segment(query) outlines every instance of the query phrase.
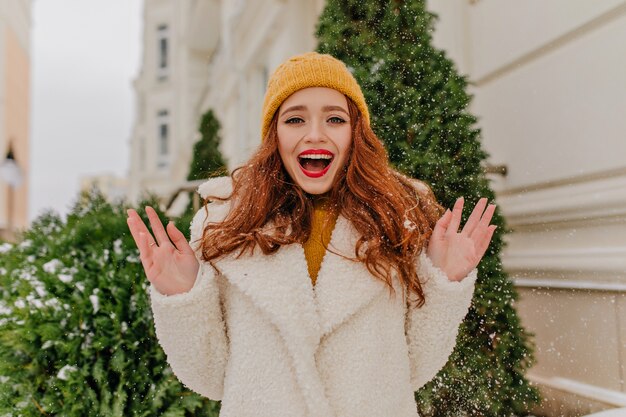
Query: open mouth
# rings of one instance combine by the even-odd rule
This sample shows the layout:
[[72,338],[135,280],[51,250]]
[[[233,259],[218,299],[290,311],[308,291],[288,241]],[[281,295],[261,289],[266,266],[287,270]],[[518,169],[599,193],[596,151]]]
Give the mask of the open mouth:
[[335,156],[331,152],[324,150],[308,150],[301,153],[298,157],[299,164],[304,174],[310,177],[314,177],[314,178],[323,176],[328,170]]

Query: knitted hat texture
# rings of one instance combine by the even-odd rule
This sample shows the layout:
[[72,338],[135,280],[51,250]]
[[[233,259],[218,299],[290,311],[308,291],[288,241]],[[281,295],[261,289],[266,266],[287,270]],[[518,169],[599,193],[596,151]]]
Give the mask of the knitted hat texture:
[[327,54],[320,54],[316,52],[309,52],[299,55],[293,56],[281,64],[273,73],[268,82],[262,112],[262,122],[261,137],[265,138],[275,112],[286,99],[298,90],[310,87],[326,87],[334,89],[344,94],[354,102],[360,111],[366,123],[370,123],[369,112],[362,91],[356,80],[343,62]]

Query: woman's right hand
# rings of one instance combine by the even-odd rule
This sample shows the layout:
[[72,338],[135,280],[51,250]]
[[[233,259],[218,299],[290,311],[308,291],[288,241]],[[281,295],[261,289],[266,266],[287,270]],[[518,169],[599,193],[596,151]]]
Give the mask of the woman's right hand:
[[139,250],[141,261],[148,279],[161,294],[168,295],[173,295],[187,292],[193,288],[200,265],[193,251],[184,235],[171,222],[167,226],[167,233],[154,209],[146,205],[146,210],[156,241],[136,211],[132,209],[127,210],[128,216],[127,223]]

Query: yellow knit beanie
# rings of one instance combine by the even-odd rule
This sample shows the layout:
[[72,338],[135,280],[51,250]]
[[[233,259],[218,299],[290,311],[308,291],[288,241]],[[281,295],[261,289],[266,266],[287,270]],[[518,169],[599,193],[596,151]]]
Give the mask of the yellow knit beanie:
[[354,102],[360,111],[366,123],[369,124],[369,112],[361,89],[357,82],[344,63],[328,54],[320,54],[316,52],[310,52],[291,57],[277,68],[269,79],[265,96],[262,113],[262,122],[261,137],[265,138],[275,112],[290,95],[301,89],[311,87],[325,87],[332,88],[344,94]]

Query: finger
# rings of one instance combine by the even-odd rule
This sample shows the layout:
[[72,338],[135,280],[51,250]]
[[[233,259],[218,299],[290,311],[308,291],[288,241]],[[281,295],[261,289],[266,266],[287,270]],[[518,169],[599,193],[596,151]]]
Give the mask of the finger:
[[146,206],[146,212],[148,215],[152,230],[159,246],[167,245],[170,244],[169,238],[155,210],[151,206]]
[[471,234],[478,224],[484,211],[487,204],[487,198],[481,198],[476,205],[464,227],[463,228],[461,233],[470,236]]
[[139,233],[145,233],[148,238],[148,243],[155,242],[150,232],[139,215],[132,209],[127,210],[128,216],[127,223],[134,239],[138,247],[139,247],[138,241]]
[[452,212],[448,209],[443,215],[436,223],[431,236],[432,239],[438,239],[444,237],[445,233],[450,222]]
[[452,213],[452,217],[446,231],[446,235],[452,235],[457,233],[461,220],[462,213],[463,209],[464,199],[463,197],[459,197],[455,203]]
[[484,234],[480,237],[476,247],[477,249],[477,253],[481,260],[488,248],[494,233],[497,227],[496,225],[492,225],[487,228]]
[[133,219],[127,219],[128,225],[139,252],[140,258],[144,254],[149,253],[151,248],[150,247],[151,244],[155,245],[156,243],[153,242],[152,236],[141,231],[139,231],[136,225],[136,221]]
[[194,253],[193,249],[189,245],[186,238],[182,232],[177,229],[174,223],[170,222],[167,226],[167,230],[170,237],[175,246],[181,253],[193,255]]
[[[495,213],[496,205],[492,204],[490,204],[486,209],[478,225],[474,231],[474,232],[479,228],[486,230],[492,218],[494,213]],[[472,232],[469,236],[473,238],[473,233]]]
[[145,233],[140,232],[138,236],[138,243],[140,255],[140,259],[145,270],[147,275],[147,273],[152,266],[153,262],[152,253],[152,249]]

